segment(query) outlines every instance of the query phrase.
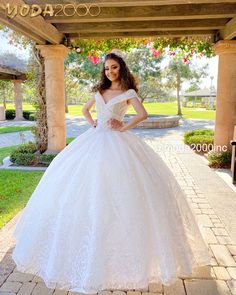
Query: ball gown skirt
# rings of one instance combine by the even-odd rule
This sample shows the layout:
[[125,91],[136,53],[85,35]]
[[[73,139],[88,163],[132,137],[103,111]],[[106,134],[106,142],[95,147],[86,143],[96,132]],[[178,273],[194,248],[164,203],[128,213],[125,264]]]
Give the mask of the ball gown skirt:
[[130,130],[123,132],[112,130],[106,123],[110,117],[122,120],[127,109],[127,99],[135,97],[139,99],[135,90],[131,89],[113,98],[107,104],[99,92],[95,93],[98,123],[96,129],[92,127],[76,138],[59,153],[48,167],[22,213],[13,233],[16,243],[12,256],[19,271],[38,275],[43,279],[47,287],[85,293],[95,293],[102,290],[125,290],[146,288],[150,282],[155,282],[170,286],[178,277],[190,276],[195,266],[210,265],[210,255],[198,224],[181,189],[174,176],[162,159],[148,144]]

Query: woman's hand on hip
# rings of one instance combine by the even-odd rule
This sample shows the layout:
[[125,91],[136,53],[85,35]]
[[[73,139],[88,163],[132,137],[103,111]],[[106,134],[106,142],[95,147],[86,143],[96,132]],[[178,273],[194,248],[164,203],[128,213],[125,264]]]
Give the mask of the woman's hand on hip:
[[113,118],[112,118],[107,121],[107,122],[112,129],[117,130],[119,131],[122,126],[123,126],[124,122],[118,120]]

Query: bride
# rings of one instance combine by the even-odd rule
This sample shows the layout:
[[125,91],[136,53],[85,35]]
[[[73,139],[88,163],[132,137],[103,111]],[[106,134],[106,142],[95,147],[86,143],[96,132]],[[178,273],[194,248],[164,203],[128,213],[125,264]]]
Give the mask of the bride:
[[[195,266],[210,265],[210,256],[195,218],[178,183],[170,170],[161,158],[151,147],[129,129],[135,126],[147,117],[147,112],[140,101],[136,84],[134,78],[123,59],[114,53],[106,55],[99,83],[94,85],[92,98],[83,106],[83,114],[92,127],[76,138],[57,155],[47,169],[24,209],[13,233],[16,243],[12,256],[19,271],[38,275],[43,279],[47,287],[85,293],[94,293],[104,290],[118,290],[143,289],[153,282],[171,285],[177,278],[190,277]],[[128,123],[124,123],[123,119],[129,105],[132,105],[137,113]],[[89,110],[96,104],[97,120],[93,120]]]

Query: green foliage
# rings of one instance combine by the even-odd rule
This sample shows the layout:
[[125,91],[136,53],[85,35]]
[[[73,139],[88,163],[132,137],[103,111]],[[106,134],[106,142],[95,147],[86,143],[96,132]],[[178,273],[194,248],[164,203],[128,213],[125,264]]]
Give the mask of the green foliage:
[[36,120],[35,113],[32,113],[32,111],[29,115],[28,120],[31,121],[35,121]]
[[201,153],[203,152],[207,152],[213,149],[214,135],[214,131],[209,129],[198,129],[194,130],[190,130],[185,132],[184,135],[184,142],[187,144],[194,150]]
[[56,154],[53,154],[49,155],[36,153],[37,151],[37,147],[36,143],[31,142],[21,145],[10,154],[10,159],[15,165],[32,166],[48,166],[51,162],[56,156]]
[[158,78],[158,76],[160,80],[161,74],[160,63],[163,59],[163,56],[159,56],[155,58],[153,58],[153,54],[152,53],[146,46],[142,45],[139,46],[141,47],[131,50],[125,54],[124,58],[128,65],[130,70],[134,74],[138,77],[140,86],[145,83],[146,80],[152,77]]
[[[18,146],[9,151],[10,153],[10,159],[15,165],[32,166],[49,166],[52,161],[57,155],[58,154],[42,154],[38,153],[36,143],[34,142],[29,141],[29,142]],[[73,142],[74,138],[67,138],[66,140],[67,146],[72,140]],[[6,156],[6,152],[4,155]]]
[[81,50],[81,55],[86,56],[96,55],[100,55],[111,51],[115,48],[124,51],[128,52],[133,48],[139,48],[144,45],[153,44],[153,48],[160,50],[163,52],[166,48],[170,51],[179,51],[174,53],[176,57],[186,57],[190,58],[194,54],[204,55],[208,57],[214,56],[214,53],[210,39],[206,37],[205,39],[194,37],[173,38],[167,37],[151,37],[149,38],[127,38],[105,39],[78,39],[73,42],[73,46],[79,46]]
[[213,57],[215,54],[210,39],[207,37],[203,39],[201,36],[200,38],[194,37],[185,37],[177,38],[159,37],[155,39],[153,47],[157,49],[168,49],[169,53],[174,57],[174,60],[183,58],[187,58],[188,59],[195,54],[197,54],[200,58],[200,56]]
[[[30,141],[31,142],[29,142],[25,144],[23,144],[18,147],[15,152],[25,154],[29,153],[33,153],[37,151],[37,148],[35,143]],[[11,158],[14,162],[14,153],[11,154]]]
[[[23,117],[28,120],[32,120],[31,121],[35,120],[35,111],[26,110],[28,111],[23,111]],[[7,120],[11,120],[15,118],[15,110],[13,109],[10,109],[6,110],[6,118]]]
[[15,110],[13,109],[9,109],[5,111],[7,121],[8,120],[10,120],[15,118]]
[[[75,52],[70,52],[65,62],[65,73],[66,81],[67,85],[69,81],[67,80],[70,80],[70,84],[74,82],[74,87],[79,83],[86,86],[90,84],[91,83],[96,83],[94,82],[98,79],[101,69],[101,62],[95,65],[90,61],[87,57],[75,54],[73,53]],[[71,85],[68,85],[67,90],[71,90]]]
[[139,39],[125,38],[121,39],[119,38],[113,39],[78,39],[73,42],[73,46],[79,46],[81,50],[81,55],[86,56],[90,56],[94,54],[98,54],[99,55],[110,52],[112,49],[116,48],[123,51],[128,51],[132,48],[138,48],[140,44],[142,44],[148,39]]
[[[211,57],[215,55],[212,45],[212,42],[209,37],[185,36],[187,37],[160,37],[138,38],[120,38],[102,39],[104,38],[96,39],[81,39],[79,38],[73,41],[72,42],[72,49],[80,48],[80,55],[85,57],[94,56],[101,56],[110,52],[114,49],[118,49],[122,51],[128,52],[134,48],[139,48],[144,45],[151,45],[154,49],[158,49],[163,53],[167,49],[170,54],[176,59],[183,58],[188,60],[195,54],[200,56],[204,56]],[[13,31],[5,26],[0,26],[0,30],[2,29],[6,34],[7,32],[9,38],[9,42],[17,46],[25,48],[29,48],[33,46],[34,42],[22,35]],[[76,54],[74,50],[74,54]]]
[[40,162],[45,165],[48,166],[52,161],[55,157],[57,155],[49,154],[41,154],[40,157]]
[[220,152],[212,151],[208,153],[209,166],[213,168],[230,168],[231,164],[232,151],[224,151]]

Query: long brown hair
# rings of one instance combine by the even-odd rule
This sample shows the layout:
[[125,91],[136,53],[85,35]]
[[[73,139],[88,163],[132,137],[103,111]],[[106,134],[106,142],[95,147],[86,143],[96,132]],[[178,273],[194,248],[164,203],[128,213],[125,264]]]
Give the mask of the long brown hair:
[[100,74],[100,81],[91,88],[92,92],[94,92],[98,91],[101,93],[106,89],[107,89],[111,86],[112,82],[106,77],[105,72],[105,63],[108,59],[112,59],[119,63],[120,67],[119,76],[121,83],[121,89],[125,91],[129,89],[133,89],[137,92],[138,92],[137,83],[133,75],[130,71],[128,67],[123,58],[114,53],[110,53],[105,56],[105,57],[102,70]]

